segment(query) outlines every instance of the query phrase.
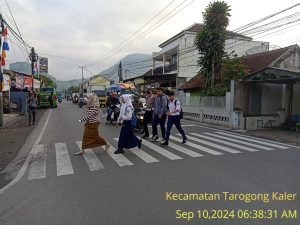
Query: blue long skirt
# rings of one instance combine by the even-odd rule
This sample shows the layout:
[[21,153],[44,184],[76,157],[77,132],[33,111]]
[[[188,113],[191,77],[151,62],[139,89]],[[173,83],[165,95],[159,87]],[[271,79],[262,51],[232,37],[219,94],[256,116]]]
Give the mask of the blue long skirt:
[[133,148],[138,146],[139,140],[136,136],[133,131],[133,129],[131,125],[131,121],[124,121],[122,125],[119,138],[118,147],[120,149],[124,149],[122,148],[128,149]]

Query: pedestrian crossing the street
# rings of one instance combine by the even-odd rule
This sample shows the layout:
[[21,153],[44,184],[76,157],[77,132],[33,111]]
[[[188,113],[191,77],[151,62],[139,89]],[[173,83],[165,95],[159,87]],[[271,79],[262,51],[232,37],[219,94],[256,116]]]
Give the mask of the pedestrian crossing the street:
[[[114,138],[106,153],[103,148],[101,154],[106,154],[110,157],[103,157],[96,154],[99,148],[93,149],[86,149],[81,162],[87,165],[88,171],[96,171],[100,172],[107,169],[111,163],[119,167],[132,166],[139,163],[137,161],[147,164],[163,163],[166,159],[172,161],[183,160],[189,158],[202,158],[206,156],[221,156],[227,154],[241,154],[247,152],[251,152],[289,149],[290,146],[280,143],[233,133],[232,132],[213,132],[191,133],[187,134],[188,141],[182,145],[182,140],[178,134],[170,136],[169,146],[161,146],[159,142],[152,142],[147,140],[143,140],[141,149],[136,148],[125,150],[125,154],[114,154],[117,147],[118,138]],[[74,153],[81,149],[82,141],[75,141],[76,150],[74,144],[61,142],[62,143],[55,143],[53,147],[41,144],[34,147],[31,153],[31,158],[28,173],[28,180],[34,180],[46,178],[51,166],[47,167],[51,160],[46,160],[48,154],[55,154],[55,158],[56,176],[74,175],[74,167],[78,166],[75,162]]]

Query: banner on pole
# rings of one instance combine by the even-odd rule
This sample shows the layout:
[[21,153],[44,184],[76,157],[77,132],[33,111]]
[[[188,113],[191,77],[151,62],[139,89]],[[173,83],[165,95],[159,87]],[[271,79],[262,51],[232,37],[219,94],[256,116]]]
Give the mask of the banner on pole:
[[48,74],[48,59],[49,58],[41,57],[39,59],[39,73],[42,74]]

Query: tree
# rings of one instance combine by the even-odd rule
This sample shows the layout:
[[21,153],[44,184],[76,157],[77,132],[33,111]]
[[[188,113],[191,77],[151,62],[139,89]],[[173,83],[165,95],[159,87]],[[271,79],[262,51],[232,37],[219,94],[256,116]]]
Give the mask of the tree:
[[46,87],[48,86],[55,87],[56,89],[56,84],[52,79],[47,76],[43,75],[40,74],[41,85],[42,87]]
[[203,14],[204,26],[202,31],[198,33],[195,42],[200,54],[199,61],[198,61],[201,68],[200,72],[201,72],[205,80],[205,87],[206,89],[210,83],[211,88],[213,88],[216,81],[220,80],[221,76],[222,59],[225,55],[225,51],[226,29],[229,23],[230,11],[231,11],[230,7],[226,2],[222,1],[214,1],[216,2],[210,3]]
[[72,86],[68,88],[67,91],[67,92],[71,94],[74,93],[79,93],[80,88],[78,87],[80,86]]

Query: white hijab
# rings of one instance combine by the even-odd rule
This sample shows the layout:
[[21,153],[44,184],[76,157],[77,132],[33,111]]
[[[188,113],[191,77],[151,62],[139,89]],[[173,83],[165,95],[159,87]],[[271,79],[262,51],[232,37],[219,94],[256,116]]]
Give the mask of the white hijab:
[[123,99],[124,97],[124,103],[122,103],[120,113],[120,117],[122,118],[124,117],[126,112],[125,112],[128,107],[131,107],[131,110],[133,110],[133,107],[132,102],[129,96],[122,96]]

